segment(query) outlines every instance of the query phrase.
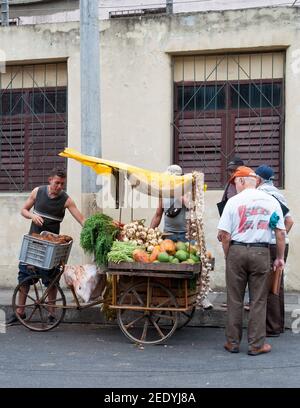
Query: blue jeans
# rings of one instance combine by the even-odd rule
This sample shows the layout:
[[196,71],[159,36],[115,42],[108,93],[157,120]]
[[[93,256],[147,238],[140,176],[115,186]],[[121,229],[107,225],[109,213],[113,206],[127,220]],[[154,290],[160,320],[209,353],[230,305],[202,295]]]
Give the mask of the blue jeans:
[[181,241],[182,242],[186,242],[188,241],[186,237],[186,233],[185,232],[182,232],[178,233],[172,233],[172,235],[167,236],[167,239],[169,239],[175,242]]
[[[28,265],[21,263],[19,263],[19,265],[18,282],[21,283],[28,277],[35,275],[41,275],[42,277],[42,283],[47,287],[55,276],[57,274],[60,272],[60,267],[58,266],[50,270],[40,269],[42,268],[34,267],[34,268]],[[34,283],[33,281],[32,284]]]

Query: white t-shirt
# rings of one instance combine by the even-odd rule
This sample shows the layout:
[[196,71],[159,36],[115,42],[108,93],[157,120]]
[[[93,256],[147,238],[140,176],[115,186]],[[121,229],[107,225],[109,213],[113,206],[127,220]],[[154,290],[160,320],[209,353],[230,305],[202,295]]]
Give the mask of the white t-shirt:
[[269,225],[270,218],[275,211],[279,218],[276,228],[285,230],[282,211],[280,205],[276,199],[265,192],[254,189],[246,189],[228,200],[221,217],[218,225],[218,229],[223,230],[231,234],[231,240],[247,243],[253,243],[257,242],[264,243],[272,243],[272,231]]

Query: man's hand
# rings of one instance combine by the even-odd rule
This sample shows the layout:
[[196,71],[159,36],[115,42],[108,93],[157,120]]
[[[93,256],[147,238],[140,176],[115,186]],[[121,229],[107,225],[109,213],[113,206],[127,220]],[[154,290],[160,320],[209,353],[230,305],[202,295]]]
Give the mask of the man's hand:
[[273,264],[273,269],[274,271],[279,268],[279,269],[283,270],[285,265],[284,259],[276,258]]
[[222,242],[222,237],[223,231],[219,230],[217,236],[218,241],[221,242]]
[[32,214],[31,216],[33,223],[37,225],[38,226],[42,226],[44,222],[44,221],[42,217],[35,214]]
[[218,239],[221,238],[222,245],[225,259],[227,258],[228,253],[230,245],[231,238],[231,234],[230,234],[226,231],[222,230],[218,230]]

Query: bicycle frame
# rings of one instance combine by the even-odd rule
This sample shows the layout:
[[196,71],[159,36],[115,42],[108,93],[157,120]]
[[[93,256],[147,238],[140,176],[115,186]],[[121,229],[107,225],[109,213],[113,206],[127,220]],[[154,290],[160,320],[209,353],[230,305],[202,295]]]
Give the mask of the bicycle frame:
[[[73,287],[70,288],[70,289],[72,293],[75,304],[67,304],[64,306],[52,304],[51,307],[59,309],[72,309],[81,310],[98,305],[99,304],[103,304],[104,300],[102,296],[91,302],[85,303],[80,303],[80,301]],[[43,303],[43,302],[47,297],[49,293],[49,291],[57,285],[59,285],[59,281],[64,271],[64,265],[59,265],[61,270],[60,271],[51,281],[49,285],[46,289],[42,296],[39,300],[39,303]],[[38,276],[38,273],[35,275]]]

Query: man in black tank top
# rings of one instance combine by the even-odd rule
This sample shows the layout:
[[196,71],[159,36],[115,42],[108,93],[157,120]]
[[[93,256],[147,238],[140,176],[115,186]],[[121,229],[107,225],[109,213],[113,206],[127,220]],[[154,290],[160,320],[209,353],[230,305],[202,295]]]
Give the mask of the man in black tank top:
[[[21,211],[22,216],[32,220],[29,233],[34,232],[38,234],[43,231],[48,231],[54,233],[59,234],[60,230],[60,225],[65,215],[65,209],[67,208],[75,219],[78,222],[83,226],[85,219],[74,202],[63,189],[66,178],[66,174],[63,170],[55,169],[51,172],[48,180],[49,184],[45,186],[36,187],[30,194]],[[18,280],[20,284],[27,276],[31,276],[27,265],[20,263],[19,268]],[[47,286],[50,278],[57,272],[57,268],[50,270],[45,270],[39,269],[38,272],[45,276],[45,285]],[[25,304],[28,291],[25,287],[23,293],[20,292],[19,305]],[[49,299],[56,299],[56,287],[49,291]],[[7,322],[7,324],[12,324],[19,321],[14,314]],[[24,308],[20,307],[16,310],[22,317],[24,314]]]

